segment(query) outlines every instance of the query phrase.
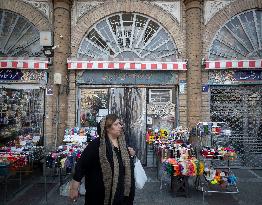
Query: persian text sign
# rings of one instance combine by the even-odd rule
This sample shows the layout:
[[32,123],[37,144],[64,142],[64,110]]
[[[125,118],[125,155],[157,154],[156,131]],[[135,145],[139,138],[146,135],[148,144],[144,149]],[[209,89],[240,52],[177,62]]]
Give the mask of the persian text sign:
[[121,85],[171,85],[178,84],[178,75],[171,71],[161,72],[145,71],[147,72],[135,71],[129,71],[113,70],[109,71],[103,70],[99,71],[85,70],[81,76],[79,74],[77,81],[77,83],[82,84],[102,84],[106,85],[110,84]]

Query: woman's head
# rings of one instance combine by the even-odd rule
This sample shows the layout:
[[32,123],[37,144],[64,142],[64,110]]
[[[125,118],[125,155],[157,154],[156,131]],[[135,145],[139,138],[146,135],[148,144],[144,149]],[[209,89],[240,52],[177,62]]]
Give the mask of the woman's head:
[[123,130],[122,129],[122,125],[117,115],[113,114],[110,114],[106,116],[105,127],[106,128],[104,128],[108,136],[114,137],[118,137],[122,134]]

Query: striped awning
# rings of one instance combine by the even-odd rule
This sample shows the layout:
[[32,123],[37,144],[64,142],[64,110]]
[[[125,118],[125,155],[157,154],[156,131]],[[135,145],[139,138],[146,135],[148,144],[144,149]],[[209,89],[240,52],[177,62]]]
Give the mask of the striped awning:
[[46,58],[28,57],[0,57],[0,69],[39,69],[48,69],[48,59]]
[[205,69],[241,69],[245,68],[250,69],[262,69],[262,59],[258,59],[254,60],[222,60],[210,61],[206,61],[202,62],[205,64]]
[[71,58],[72,59],[67,59],[68,67],[68,69],[74,70],[89,69],[95,69],[108,70],[112,69],[125,70],[157,70],[161,71],[170,70],[187,70],[187,63],[185,62],[176,61],[176,62],[171,61],[161,62],[155,61],[123,60],[116,59],[110,60],[95,60],[76,58],[75,59]]

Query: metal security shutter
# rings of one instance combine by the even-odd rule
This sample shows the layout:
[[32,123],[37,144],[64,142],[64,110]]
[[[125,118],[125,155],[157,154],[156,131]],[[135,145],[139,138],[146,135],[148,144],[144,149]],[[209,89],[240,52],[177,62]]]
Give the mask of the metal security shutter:
[[262,85],[242,85],[240,86],[212,86],[211,89],[210,103],[211,113],[211,121],[223,121],[228,123],[232,130],[232,136],[230,137],[231,143],[235,148],[239,155],[239,159],[236,163],[240,166],[255,167],[262,167]]

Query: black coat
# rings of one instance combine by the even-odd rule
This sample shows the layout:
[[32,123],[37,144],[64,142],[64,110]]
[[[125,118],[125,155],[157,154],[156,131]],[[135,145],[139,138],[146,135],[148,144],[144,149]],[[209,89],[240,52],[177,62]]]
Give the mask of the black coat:
[[[86,147],[76,165],[75,172],[73,178],[76,181],[80,182],[85,175],[85,184],[86,190],[85,201],[85,205],[104,205],[105,191],[103,180],[102,171],[99,158],[99,153],[100,137],[94,140]],[[130,196],[124,198],[124,202],[120,204],[112,204],[115,205],[132,205],[133,203],[135,191],[134,168],[134,163],[132,157],[130,161],[131,173],[131,185]],[[111,166],[111,170],[113,167],[113,161],[112,150],[111,146],[107,146],[107,158]]]

